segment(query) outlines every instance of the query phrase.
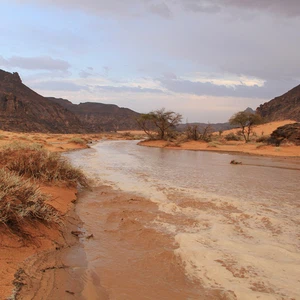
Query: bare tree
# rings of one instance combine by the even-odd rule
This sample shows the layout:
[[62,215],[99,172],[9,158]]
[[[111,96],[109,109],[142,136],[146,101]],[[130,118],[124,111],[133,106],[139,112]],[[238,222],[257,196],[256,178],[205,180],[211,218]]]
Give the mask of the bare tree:
[[142,114],[137,120],[140,127],[144,130],[146,134],[152,138],[154,137],[152,131],[156,132],[158,139],[165,139],[170,132],[175,129],[176,126],[180,123],[182,119],[181,115],[172,111],[166,111],[163,107],[162,109],[153,111],[147,114]]
[[251,131],[252,133],[253,126],[257,125],[261,123],[262,123],[262,119],[260,115],[247,112],[243,111],[242,111],[235,114],[230,118],[229,123],[232,125],[236,125],[240,127],[241,131],[246,143],[249,142],[250,138],[249,139]]
[[199,130],[198,125],[187,125],[186,130],[186,134],[188,139],[191,139],[196,141],[199,140],[201,135],[200,134]]

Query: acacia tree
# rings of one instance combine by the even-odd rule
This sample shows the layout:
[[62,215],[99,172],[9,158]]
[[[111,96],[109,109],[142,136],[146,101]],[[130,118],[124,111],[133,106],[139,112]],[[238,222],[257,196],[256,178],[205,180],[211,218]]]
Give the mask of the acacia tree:
[[260,115],[251,113],[250,112],[240,111],[232,116],[229,121],[230,124],[236,126],[236,125],[240,127],[241,131],[246,143],[249,142],[250,138],[249,139],[251,131],[252,133],[253,126],[260,124],[262,121],[262,119]]
[[138,124],[150,138],[154,138],[153,131],[156,132],[158,139],[165,139],[168,133],[173,129],[180,123],[182,119],[181,115],[172,111],[166,111],[163,107],[162,109],[153,111],[147,114],[142,114],[137,120]]

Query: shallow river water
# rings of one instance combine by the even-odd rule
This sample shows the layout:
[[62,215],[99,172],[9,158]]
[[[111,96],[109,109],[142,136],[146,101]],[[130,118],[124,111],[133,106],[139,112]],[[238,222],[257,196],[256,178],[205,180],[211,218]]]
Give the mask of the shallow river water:
[[[90,149],[67,154],[72,163],[83,168],[94,181],[94,189],[81,194],[76,210],[83,223],[83,228],[95,237],[82,241],[86,253],[88,268],[85,275],[86,285],[84,295],[86,299],[266,299],[300,299],[300,160],[247,156],[196,151],[183,151],[136,146],[136,141],[101,141]],[[230,165],[232,159],[241,161],[243,165]],[[108,191],[103,185],[112,187]]]

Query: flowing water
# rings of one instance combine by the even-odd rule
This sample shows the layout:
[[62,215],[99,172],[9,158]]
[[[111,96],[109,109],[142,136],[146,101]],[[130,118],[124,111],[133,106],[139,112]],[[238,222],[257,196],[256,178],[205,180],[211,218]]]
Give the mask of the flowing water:
[[[82,239],[87,258],[86,287],[83,293],[86,299],[266,299],[300,299],[300,160],[246,156],[195,151],[183,151],[136,146],[136,141],[101,141],[90,149],[68,154],[73,164],[81,166],[94,181],[95,188],[80,195],[77,211],[84,224],[84,229],[95,236],[91,239]],[[232,159],[242,161],[242,165],[230,165]]]

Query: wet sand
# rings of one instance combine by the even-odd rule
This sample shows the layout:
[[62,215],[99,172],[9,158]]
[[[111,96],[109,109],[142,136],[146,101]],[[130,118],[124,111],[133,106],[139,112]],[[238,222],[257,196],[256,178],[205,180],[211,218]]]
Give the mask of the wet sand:
[[[175,250],[178,246],[173,236],[158,229],[155,222],[159,218],[162,222],[166,220],[178,224],[179,220],[158,210],[158,206],[145,198],[115,190],[107,186],[101,186],[84,192],[80,195],[77,210],[83,221],[85,230],[93,233],[93,238],[83,241],[88,263],[87,272],[87,281],[82,295],[87,299],[129,299],[133,300],[154,299],[227,299],[226,295],[233,295],[233,294],[215,289],[205,289],[199,280],[187,278],[184,265],[179,256],[175,254]],[[99,286],[102,292],[101,298],[98,292]]]

